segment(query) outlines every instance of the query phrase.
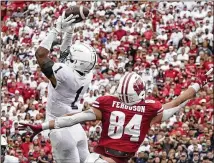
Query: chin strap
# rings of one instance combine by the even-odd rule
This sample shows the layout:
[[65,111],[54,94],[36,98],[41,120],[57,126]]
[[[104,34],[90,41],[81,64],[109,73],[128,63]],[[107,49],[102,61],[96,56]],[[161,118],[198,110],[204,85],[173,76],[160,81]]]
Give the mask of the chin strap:
[[77,70],[76,70],[81,76],[85,76],[85,73],[81,72]]

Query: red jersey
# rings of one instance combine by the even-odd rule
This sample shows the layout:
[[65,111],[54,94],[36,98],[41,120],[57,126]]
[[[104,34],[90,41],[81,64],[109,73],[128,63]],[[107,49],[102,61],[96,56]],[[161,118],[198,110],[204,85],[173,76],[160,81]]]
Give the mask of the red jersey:
[[102,125],[103,131],[102,129],[101,137],[98,144],[97,149],[95,147],[95,152],[104,155],[113,159],[118,163],[123,163],[127,162],[126,158],[120,158],[109,155],[105,153],[103,149],[108,148],[124,152],[131,153],[135,153],[143,141],[147,133],[150,128],[150,124],[153,118],[159,114],[162,113],[163,109],[161,103],[153,100],[147,100],[140,102],[137,104],[132,106],[128,106],[120,102],[119,98],[112,96],[104,96],[97,98],[93,105],[94,108],[99,109],[102,113]]
[[206,61],[204,64],[204,68],[207,70],[211,69],[214,65],[214,63],[212,62]]

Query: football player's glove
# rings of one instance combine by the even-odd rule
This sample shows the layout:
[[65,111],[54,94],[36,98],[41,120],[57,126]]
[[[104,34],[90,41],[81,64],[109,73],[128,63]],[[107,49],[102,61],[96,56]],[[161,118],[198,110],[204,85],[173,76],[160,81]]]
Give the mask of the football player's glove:
[[29,124],[19,123],[18,129],[21,131],[25,130],[31,132],[32,133],[31,138],[32,141],[34,137],[43,130],[42,127],[42,125],[41,124],[35,125]]
[[58,33],[63,32],[71,32],[72,30],[73,24],[74,26],[74,21],[76,20],[73,15],[74,14],[72,14],[66,18],[65,17],[65,10],[62,15],[61,17],[60,15],[56,22],[56,26],[55,28]]

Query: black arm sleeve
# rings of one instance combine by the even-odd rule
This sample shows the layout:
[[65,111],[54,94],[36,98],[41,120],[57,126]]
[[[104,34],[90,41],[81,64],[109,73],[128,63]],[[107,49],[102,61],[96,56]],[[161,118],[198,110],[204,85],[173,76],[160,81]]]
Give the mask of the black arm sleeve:
[[44,73],[47,78],[51,78],[54,74],[53,73],[53,69],[52,68],[54,64],[54,63],[51,59],[47,58],[47,60],[46,60],[41,68],[41,71]]

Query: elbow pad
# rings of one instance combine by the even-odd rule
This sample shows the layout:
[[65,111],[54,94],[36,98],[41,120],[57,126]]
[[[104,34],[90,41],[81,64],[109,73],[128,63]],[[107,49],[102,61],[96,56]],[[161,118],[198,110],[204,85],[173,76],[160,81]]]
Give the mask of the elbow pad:
[[164,109],[163,112],[162,121],[166,121],[167,120],[173,115],[186,105],[189,101],[190,100],[186,100],[186,101],[176,107],[168,109]]
[[93,110],[94,109],[91,109],[87,110],[83,112],[75,114],[71,116],[60,117],[56,118],[55,123],[55,124],[54,128],[56,129],[72,126],[79,123],[87,121],[96,120],[96,116]]

